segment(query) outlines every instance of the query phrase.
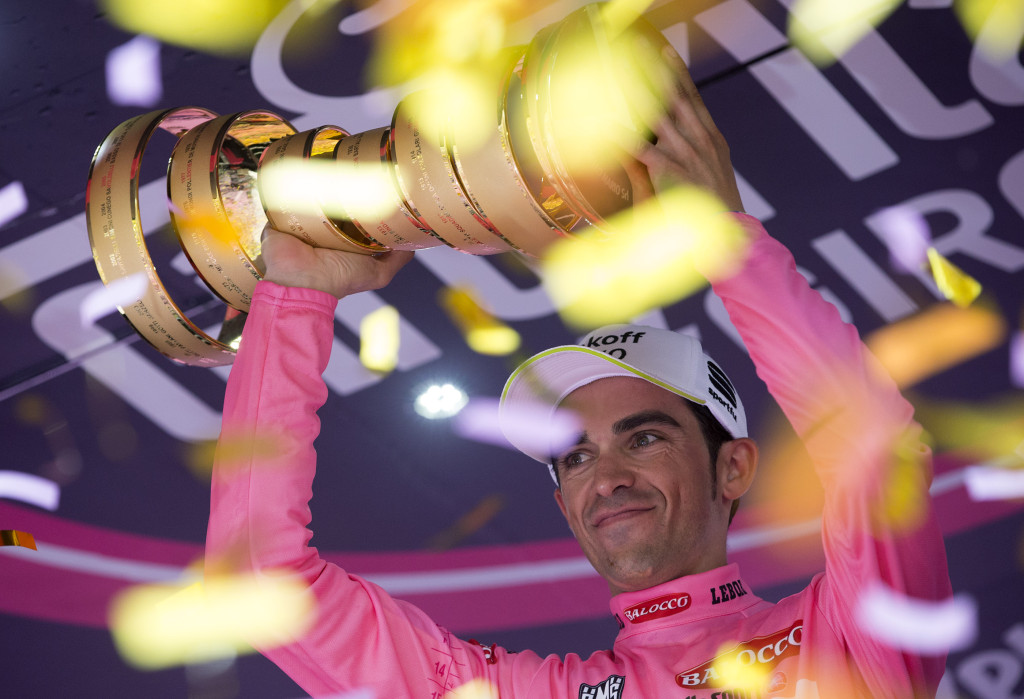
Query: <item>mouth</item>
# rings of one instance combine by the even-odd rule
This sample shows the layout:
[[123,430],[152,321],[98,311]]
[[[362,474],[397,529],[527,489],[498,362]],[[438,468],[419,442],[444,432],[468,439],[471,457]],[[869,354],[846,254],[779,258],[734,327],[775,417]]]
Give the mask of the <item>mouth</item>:
[[654,509],[653,507],[631,507],[602,513],[593,519],[592,526],[596,528],[613,524],[624,521],[643,514]]

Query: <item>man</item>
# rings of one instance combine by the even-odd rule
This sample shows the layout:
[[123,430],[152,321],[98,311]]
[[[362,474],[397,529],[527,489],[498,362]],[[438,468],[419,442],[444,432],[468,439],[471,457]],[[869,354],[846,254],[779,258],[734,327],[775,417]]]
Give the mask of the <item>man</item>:
[[[552,457],[556,500],[587,557],[609,584],[612,612],[621,628],[613,649],[583,660],[481,647],[455,638],[420,611],[322,559],[307,544],[318,408],[327,397],[320,375],[328,362],[335,299],[385,285],[411,255],[395,252],[373,258],[310,248],[288,236],[271,231],[264,245],[268,280],[259,284],[225,400],[223,437],[234,445],[271,432],[288,436],[278,453],[261,456],[254,450],[215,471],[207,560],[237,559],[258,573],[269,570],[303,580],[318,598],[320,615],[313,629],[290,644],[263,652],[313,695],[371,686],[380,698],[436,697],[475,678],[490,682],[500,697],[607,699],[769,697],[921,697],[935,694],[945,658],[913,656],[874,640],[856,621],[856,605],[866,587],[880,582],[918,599],[941,600],[950,594],[942,541],[930,516],[912,528],[893,529],[878,515],[890,469],[910,463],[920,497],[927,498],[928,458],[910,407],[866,355],[854,329],[797,274],[791,255],[743,211],[726,145],[687,74],[682,74],[679,100],[655,131],[658,143],[635,145],[635,155],[648,169],[656,192],[683,182],[716,193],[749,238],[748,255],[735,275],[714,283],[767,386],[805,442],[827,491],[823,527],[827,567],[805,590],[774,605],[757,598],[726,556],[726,533],[734,504],[750,486],[757,468],[757,447],[747,436],[742,404],[725,374],[692,339],[651,328],[617,326],[596,330],[580,347],[555,349],[534,357],[510,379],[502,399],[507,407],[527,403],[576,411],[584,427],[576,444]],[[551,455],[524,445],[531,457],[547,461]]]

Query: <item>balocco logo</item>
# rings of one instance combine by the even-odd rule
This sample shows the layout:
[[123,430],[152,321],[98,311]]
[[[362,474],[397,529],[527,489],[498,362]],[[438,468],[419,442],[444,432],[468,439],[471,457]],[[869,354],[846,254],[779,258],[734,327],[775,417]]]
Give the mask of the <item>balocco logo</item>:
[[760,665],[772,668],[785,658],[797,655],[802,639],[802,620],[797,620],[791,627],[766,636],[758,637],[740,644],[733,649],[683,673],[679,673],[676,677],[677,684],[686,689],[710,688],[721,685],[723,681],[728,683],[728,678],[722,678],[716,666],[720,666],[727,660],[745,666]]
[[672,615],[687,609],[690,605],[691,599],[689,594],[684,593],[663,596],[646,601],[628,608],[624,611],[626,618],[633,623],[640,623]]

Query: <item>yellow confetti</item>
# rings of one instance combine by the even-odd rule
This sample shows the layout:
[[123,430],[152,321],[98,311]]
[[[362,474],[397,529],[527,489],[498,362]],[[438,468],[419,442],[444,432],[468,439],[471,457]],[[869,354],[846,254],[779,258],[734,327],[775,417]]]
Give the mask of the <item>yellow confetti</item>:
[[1021,36],[1024,31],[1024,4],[1019,0],[955,0],[954,9],[969,36],[974,39],[977,47],[997,60],[1005,60],[1012,57],[1020,47]]
[[625,28],[603,26],[607,15],[620,15],[611,20],[619,24],[633,14],[625,5],[618,10],[605,6],[603,13],[577,14],[565,22],[557,37],[558,59],[545,84],[539,87],[539,106],[545,116],[536,127],[546,145],[574,175],[601,172],[620,163],[623,157],[619,136],[624,132],[644,132],[664,115],[674,93],[676,79],[672,68],[661,53],[661,46],[644,38],[643,33]]
[[349,162],[306,160],[278,160],[266,164],[259,170],[260,186],[264,191],[273,190],[275,201],[297,212],[314,213],[323,212],[335,218],[369,219],[386,214],[394,209],[394,190],[384,169]]
[[624,322],[652,309],[675,302],[706,285],[705,274],[714,277],[727,275],[741,258],[747,238],[732,218],[723,214],[725,207],[716,197],[700,189],[690,187],[677,189],[645,202],[609,221],[609,228],[619,232],[605,239],[595,237],[564,239],[551,246],[542,264],[545,285],[565,321],[578,328],[591,328],[615,322]]
[[364,316],[360,324],[360,359],[363,365],[370,370],[385,373],[392,371],[397,366],[400,341],[400,317],[398,312],[393,306],[384,306]]
[[119,653],[130,664],[143,669],[156,669],[182,664],[193,664],[253,651],[250,643],[265,648],[289,643],[302,634],[314,621],[315,601],[303,584],[265,573],[258,575],[224,577],[190,585],[143,585],[130,588],[115,597],[110,610],[110,627]]
[[34,294],[32,285],[26,276],[18,267],[0,259],[0,305],[11,313],[22,313],[27,311],[32,307]]
[[448,66],[435,68],[423,76],[421,82],[426,88],[411,95],[404,102],[413,122],[427,140],[423,147],[443,148],[442,136],[451,129],[458,134],[458,148],[463,152],[469,152],[480,146],[494,128],[497,78],[495,72],[482,66]]
[[27,532],[16,530],[0,530],[0,546],[18,546],[35,550],[37,549],[33,535]]
[[279,459],[284,453],[283,446],[285,439],[278,435],[268,434],[242,438],[234,437],[230,432],[224,431],[219,440],[200,441],[185,448],[185,463],[189,470],[196,476],[205,480],[209,480],[216,457],[221,469],[230,469],[254,463],[265,465]]
[[193,48],[211,53],[240,55],[251,49],[269,22],[288,4],[288,0],[149,0],[143,3],[132,0],[105,0],[102,4],[108,18],[112,23],[129,32],[149,35],[166,43]]
[[498,699],[499,695],[496,687],[491,683],[481,679],[474,679],[449,692],[444,695],[443,699]]
[[975,404],[963,402],[940,402],[914,398],[915,418],[935,437],[936,445],[944,452],[952,452],[965,459],[980,462],[994,461],[1015,454],[1024,458],[1024,398],[1015,397],[983,404]]
[[521,343],[520,336],[515,330],[498,320],[478,305],[471,294],[466,289],[446,288],[440,292],[441,303],[450,318],[460,330],[471,349],[482,354],[501,356],[510,354],[518,349]]
[[607,29],[609,35],[614,36],[618,34],[640,17],[653,4],[653,0],[611,0],[600,5],[601,18]]
[[768,681],[770,669],[768,665],[749,661],[747,654],[751,651],[744,647],[749,644],[731,648],[726,644],[721,647],[711,666],[712,674],[718,678],[713,681],[714,686],[735,688],[743,691],[757,694],[764,689]]
[[797,0],[790,9],[788,31],[791,42],[818,65],[827,65],[833,62],[876,26],[882,22],[901,4],[902,0]]
[[428,75],[438,70],[472,70],[485,65],[507,45],[506,37],[508,23],[524,11],[515,0],[433,0],[429,2],[410,3],[402,13],[380,28],[369,64],[370,81],[382,85],[397,85]]
[[1005,322],[999,313],[980,306],[961,308],[947,304],[939,304],[915,316],[879,329],[866,338],[866,343],[899,387],[909,386],[996,347],[1005,339],[1007,331]]
[[962,308],[967,308],[980,295],[982,287],[978,282],[951,263],[933,247],[928,247],[927,254],[932,274],[939,289],[945,297]]
[[872,508],[872,518],[877,532],[892,531],[900,533],[912,531],[920,525],[926,516],[928,507],[926,471],[922,460],[925,454],[917,434],[908,431],[894,442],[890,467],[884,475],[880,492]]

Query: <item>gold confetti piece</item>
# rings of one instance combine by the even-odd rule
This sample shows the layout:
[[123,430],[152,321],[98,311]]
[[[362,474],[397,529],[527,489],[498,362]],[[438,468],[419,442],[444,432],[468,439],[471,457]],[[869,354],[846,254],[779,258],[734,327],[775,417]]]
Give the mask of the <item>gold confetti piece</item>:
[[263,572],[258,577],[252,575],[218,578],[190,585],[140,585],[127,590],[115,597],[110,610],[110,627],[119,653],[131,665],[145,669],[157,669],[176,665],[201,663],[235,654],[254,652],[251,643],[266,649],[291,642],[312,625],[315,615],[315,601],[304,584]]
[[223,470],[244,466],[254,462],[262,466],[279,459],[283,454],[284,438],[278,435],[271,434],[240,438],[233,436],[226,430],[218,440],[208,440],[195,443],[186,447],[185,460],[189,470],[198,477],[209,480],[215,457]]
[[474,679],[449,692],[444,695],[443,699],[498,699],[499,695],[496,687],[486,680]]
[[585,329],[617,322],[625,322],[651,309],[673,303],[706,286],[705,274],[714,277],[727,275],[741,258],[747,240],[737,223],[723,212],[726,207],[713,195],[692,186],[673,190],[636,206],[633,210],[610,221],[608,229],[618,231],[609,238],[586,237],[561,240],[552,245],[542,263],[544,283],[565,321],[576,328]]
[[884,475],[880,492],[872,507],[873,524],[877,532],[890,531],[900,533],[912,531],[922,523],[927,513],[928,504],[926,479],[926,470],[922,460],[926,454],[916,432],[907,431],[894,444],[889,468]]
[[32,549],[37,550],[34,538],[32,534],[23,531],[15,530],[0,530],[0,546],[19,546]]
[[[208,236],[223,243],[230,245],[236,243],[241,246],[248,257],[253,260],[257,259],[261,252],[261,239],[257,236],[248,235],[242,236],[239,231],[227,217],[209,216],[200,214],[190,215],[179,214],[177,222],[181,230],[200,229]],[[262,225],[259,225],[260,233],[262,233]]]
[[51,419],[51,410],[49,404],[45,398],[38,394],[25,394],[19,398],[15,404],[15,414],[18,419],[23,422],[30,425],[45,426]]
[[610,0],[601,5],[601,18],[610,36],[614,37],[639,18],[653,4],[653,0]]
[[1020,45],[1021,34],[1024,29],[1024,4],[1018,0],[955,0],[954,9],[965,29],[975,42],[977,47],[997,61],[1007,60],[1015,54]]
[[1000,314],[982,306],[960,308],[947,304],[939,304],[915,316],[879,329],[866,338],[866,343],[900,388],[909,386],[996,347],[1004,340],[1007,332],[1005,321]]
[[1000,459],[1017,452],[1024,441],[1024,399],[1017,397],[980,404],[961,402],[938,402],[916,397],[912,399],[915,407],[915,417],[935,438],[936,446],[944,452],[951,452],[967,460],[982,462]]
[[968,307],[980,295],[982,286],[978,282],[951,263],[933,247],[928,247],[927,254],[932,274],[939,289],[945,297],[962,308]]
[[129,32],[148,35],[164,42],[217,54],[241,55],[253,46],[267,25],[287,5],[287,0],[152,0],[142,3],[131,0],[105,0],[102,4],[108,20]]
[[497,79],[492,73],[478,66],[437,67],[422,77],[422,83],[425,89],[406,98],[404,102],[412,121],[422,134],[442,134],[448,131],[451,123],[451,132],[458,133],[457,147],[464,152],[469,152],[480,146],[490,134],[493,120],[494,86]]
[[364,316],[360,324],[360,361],[367,368],[373,371],[384,373],[390,372],[397,366],[400,341],[400,317],[398,312],[393,306],[384,306]]
[[745,692],[760,693],[765,687],[769,678],[769,665],[750,661],[747,654],[758,652],[758,648],[749,648],[751,641],[737,646],[726,644],[721,646],[718,653],[712,662],[709,670],[713,686],[735,688]]
[[901,0],[797,0],[791,7],[789,16],[788,35],[793,44],[815,63],[822,66],[831,64],[875,27],[880,24],[901,4]]
[[504,507],[504,498],[499,493],[486,497],[458,520],[455,524],[432,537],[428,543],[427,548],[434,551],[441,551],[451,549],[462,541],[476,532],[493,519]]
[[[378,167],[367,167],[343,161],[291,160],[275,160],[261,167],[259,171],[260,184],[264,191],[272,191],[279,206],[286,206],[297,212],[318,214],[322,212],[339,219],[369,219],[384,215],[394,209],[394,191],[386,171]],[[346,192],[344,205],[338,201],[338,191]]]
[[437,0],[426,3],[409,3],[400,14],[392,18],[376,32],[376,44],[369,63],[369,74],[374,83],[386,85],[402,84],[439,70],[471,70],[484,66],[507,45],[506,34],[509,20],[523,15],[526,8],[511,0]]
[[498,320],[478,305],[468,290],[457,288],[444,288],[440,293],[440,300],[449,317],[460,330],[470,348],[481,354],[501,356],[511,354],[519,348],[521,341],[519,334],[513,329]]

